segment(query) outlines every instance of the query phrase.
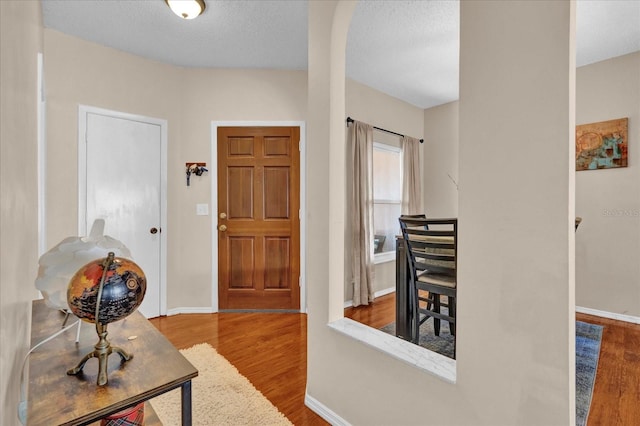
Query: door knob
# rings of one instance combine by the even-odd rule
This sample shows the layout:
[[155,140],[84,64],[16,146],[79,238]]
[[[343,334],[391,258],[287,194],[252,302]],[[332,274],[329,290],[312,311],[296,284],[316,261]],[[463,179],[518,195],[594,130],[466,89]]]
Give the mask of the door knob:
[[219,215],[221,219],[226,219],[227,217],[226,213],[222,212],[223,213],[219,213],[221,214]]
[[152,234],[156,234],[158,231],[158,229],[154,227],[153,226],[150,230],[151,235]]
[[227,226],[225,225],[220,225],[219,229],[222,233],[223,232],[227,230]]

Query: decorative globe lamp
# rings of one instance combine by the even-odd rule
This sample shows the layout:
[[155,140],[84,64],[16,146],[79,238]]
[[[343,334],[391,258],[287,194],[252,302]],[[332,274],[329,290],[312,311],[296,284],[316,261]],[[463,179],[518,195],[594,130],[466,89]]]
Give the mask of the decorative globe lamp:
[[96,219],[92,225],[89,236],[75,236],[66,238],[41,256],[39,260],[38,274],[34,285],[42,294],[47,305],[52,308],[68,311],[67,294],[67,289],[71,279],[78,269],[94,259],[106,257],[109,252],[114,252],[117,257],[131,259],[132,255],[127,247],[120,241],[104,234],[105,224],[105,219]]
[[76,375],[80,373],[88,360],[94,357],[98,358],[99,364],[97,382],[98,386],[106,385],[108,381],[107,372],[107,364],[108,356],[114,352],[120,355],[123,363],[134,357],[122,349],[111,345],[107,338],[107,324],[123,319],[135,311],[142,303],[146,290],[146,278],[141,268],[133,260],[117,257],[113,252],[109,252],[106,258],[93,260],[80,268],[70,280],[67,290],[67,302],[72,313],[85,321],[95,324],[97,334],[99,339],[92,352],[86,355],[76,367],[67,371],[68,375]]

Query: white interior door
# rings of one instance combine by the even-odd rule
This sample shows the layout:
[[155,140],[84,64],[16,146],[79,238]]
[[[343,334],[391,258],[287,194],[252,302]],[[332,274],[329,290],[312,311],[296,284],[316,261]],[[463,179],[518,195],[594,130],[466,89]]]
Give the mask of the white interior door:
[[[79,219],[84,222],[85,230],[89,229],[94,220],[100,218],[105,220],[105,234],[119,240],[129,248],[133,259],[144,271],[147,281],[146,295],[139,310],[146,318],[155,317],[165,313],[162,261],[163,246],[162,229],[162,212],[164,188],[163,169],[163,131],[161,123],[147,121],[123,114],[86,110],[79,115],[85,120],[84,139],[84,154],[80,149],[80,163],[85,162],[84,176],[80,176],[81,199],[85,199],[85,217]],[[81,164],[80,173],[84,172]]]

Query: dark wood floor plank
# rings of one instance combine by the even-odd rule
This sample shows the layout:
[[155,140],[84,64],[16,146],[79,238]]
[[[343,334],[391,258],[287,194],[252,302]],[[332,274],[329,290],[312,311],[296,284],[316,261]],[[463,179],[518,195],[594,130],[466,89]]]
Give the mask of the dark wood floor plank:
[[620,414],[621,418],[621,424],[640,424],[640,325],[635,328],[631,327],[625,327],[624,344],[623,366],[620,404],[621,406]]
[[[622,379],[623,365],[618,361],[623,357],[624,351],[623,345],[624,335],[624,331],[619,327],[610,325],[604,325],[598,368],[589,418],[589,425],[595,425],[614,424],[618,424],[617,417],[620,409],[619,405],[620,395],[620,383]],[[583,321],[596,324],[595,318],[584,318]]]

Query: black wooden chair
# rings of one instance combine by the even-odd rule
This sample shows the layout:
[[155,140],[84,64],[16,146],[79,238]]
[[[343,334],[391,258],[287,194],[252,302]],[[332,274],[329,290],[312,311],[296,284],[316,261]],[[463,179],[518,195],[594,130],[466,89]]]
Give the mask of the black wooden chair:
[[[451,334],[455,336],[456,312],[457,274],[457,219],[428,219],[416,217],[401,216],[399,220],[401,228],[409,265],[411,320],[412,318],[411,336],[414,343],[419,343],[419,331],[420,325],[429,319],[433,318],[435,335],[440,336],[440,324],[443,320],[448,322]],[[447,297],[446,302],[441,301],[441,296]],[[454,359],[455,357],[455,338],[454,336]],[[442,308],[447,307],[446,313]]]
[[[426,221],[426,215],[424,214],[416,214],[414,215],[404,215],[400,216],[403,218],[410,219],[425,219]],[[428,227],[429,226],[425,225],[425,229],[428,229]]]

